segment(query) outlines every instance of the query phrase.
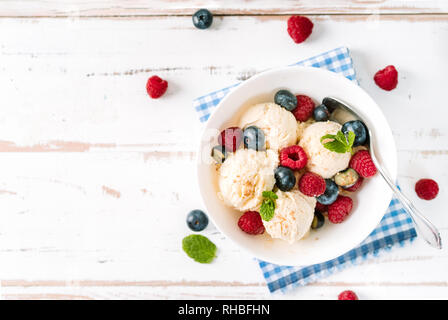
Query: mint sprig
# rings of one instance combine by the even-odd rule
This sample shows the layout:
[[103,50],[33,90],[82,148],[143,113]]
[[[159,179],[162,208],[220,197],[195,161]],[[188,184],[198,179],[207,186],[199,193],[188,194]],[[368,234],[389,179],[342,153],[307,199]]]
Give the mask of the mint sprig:
[[263,199],[264,197],[262,204],[260,208],[260,215],[262,219],[266,221],[270,221],[274,216],[274,214],[276,206],[275,200],[279,198],[278,197],[274,192],[270,191],[265,191],[262,193]]
[[[344,153],[348,152],[353,153],[352,148],[355,138],[355,133],[350,130],[346,136],[342,131],[338,131],[336,135],[328,134],[321,137],[320,141],[326,149],[338,153]],[[325,140],[331,140],[324,143]]]
[[200,263],[211,263],[215,257],[217,249],[215,244],[206,237],[201,235],[195,234],[187,236],[182,240],[182,248],[185,253],[191,258]]

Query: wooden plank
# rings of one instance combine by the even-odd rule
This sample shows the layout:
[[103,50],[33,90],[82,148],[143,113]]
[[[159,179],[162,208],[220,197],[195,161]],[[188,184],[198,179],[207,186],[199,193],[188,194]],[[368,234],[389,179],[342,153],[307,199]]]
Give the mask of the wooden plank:
[[[144,160],[138,153],[112,151],[108,153],[42,153],[2,154],[1,167],[10,169],[3,173],[0,200],[5,210],[0,219],[2,278],[8,285],[8,279],[48,279],[80,282],[89,286],[88,279],[105,280],[121,280],[127,282],[153,281],[154,285],[196,286],[205,281],[210,286],[222,286],[223,282],[238,286],[262,282],[261,276],[254,261],[221,234],[211,225],[204,234],[217,244],[219,252],[217,261],[209,266],[203,266],[189,260],[180,249],[181,239],[189,233],[184,221],[187,211],[201,206],[194,180],[194,162],[183,159]],[[329,281],[357,283],[382,282],[402,283],[410,280],[414,282],[443,281],[446,267],[446,252],[430,251],[424,243],[417,243],[410,247],[398,249],[367,262],[361,267],[350,269],[347,275],[334,275]],[[418,200],[413,193],[409,193],[419,206],[441,229],[442,237],[448,236],[448,223],[438,202],[424,203]],[[446,156],[439,161],[431,160],[432,167],[441,168],[448,161]],[[409,188],[418,176],[402,181],[403,190]],[[174,184],[167,188],[164,180],[168,174],[170,178],[179,177]],[[425,162],[412,160],[411,166],[417,167]],[[432,270],[428,273],[420,272],[423,266]],[[442,177],[437,180],[445,185],[447,177]],[[178,268],[179,264],[183,266],[182,273]],[[105,187],[113,192],[104,192]],[[122,270],[133,270],[127,274]],[[376,269],[375,274],[366,275]]]
[[222,299],[226,300],[237,299],[307,299],[336,300],[339,293],[348,289],[354,290],[362,300],[378,300],[409,299],[413,300],[438,299],[444,300],[448,292],[446,284],[424,283],[404,283],[396,284],[383,282],[364,285],[349,283],[339,283],[333,286],[329,286],[325,283],[314,283],[285,294],[278,293],[274,294],[269,294],[264,286],[231,287],[225,286],[203,287],[172,287],[120,286],[100,286],[84,287],[72,286],[38,287],[12,287],[8,286],[2,287],[0,298],[5,299],[75,299],[80,300],[103,299],[190,299],[198,300],[209,299]]
[[408,1],[396,0],[322,0],[318,1],[310,0],[304,0],[298,1],[294,0],[280,1],[265,0],[249,1],[214,1],[192,0],[185,1],[181,0],[150,0],[122,0],[112,1],[104,0],[88,1],[68,0],[64,1],[50,0],[37,0],[25,3],[18,0],[5,0],[0,2],[0,16],[5,17],[92,17],[174,15],[190,15],[198,9],[204,7],[210,9],[215,15],[250,15],[317,14],[395,14],[448,13],[448,4],[443,0],[412,0]]

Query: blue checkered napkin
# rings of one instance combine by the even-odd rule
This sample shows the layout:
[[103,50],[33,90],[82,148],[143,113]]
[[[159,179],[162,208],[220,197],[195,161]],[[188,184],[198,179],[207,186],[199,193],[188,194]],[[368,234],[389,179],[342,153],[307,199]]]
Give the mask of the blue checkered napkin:
[[383,250],[390,250],[394,245],[403,246],[406,242],[406,240],[410,241],[417,236],[411,219],[405,210],[397,199],[393,198],[386,213],[378,226],[359,246],[336,258],[323,263],[303,267],[285,266],[281,266],[269,263],[259,260],[259,264],[261,268],[269,289],[272,292],[279,290],[285,291],[285,289],[304,285],[330,275],[335,272],[351,265],[355,265],[371,257],[377,256]]
[[[395,246],[402,246],[417,236],[412,221],[398,200],[393,198],[386,213],[377,228],[356,248],[332,260],[315,265],[298,267],[290,266],[280,266],[262,261],[258,261],[270,291],[285,290],[310,283],[351,265],[355,265],[369,258],[377,255],[382,251],[389,250]],[[357,83],[355,72],[348,48],[341,47],[299,62],[293,65],[309,66],[323,68],[342,74],[349,79]],[[239,84],[235,84],[226,88],[216,91],[195,99],[193,104],[201,122],[205,122],[223,97],[234,87]]]
[[[340,73],[350,80],[351,80],[357,83],[352,61],[348,48],[344,47],[340,47],[307,59],[303,60],[292,65],[324,68],[334,72]],[[239,83],[204,95],[193,100],[193,105],[199,116],[199,120],[202,122],[206,122],[214,108],[218,105],[222,98],[233,88],[239,85]]]

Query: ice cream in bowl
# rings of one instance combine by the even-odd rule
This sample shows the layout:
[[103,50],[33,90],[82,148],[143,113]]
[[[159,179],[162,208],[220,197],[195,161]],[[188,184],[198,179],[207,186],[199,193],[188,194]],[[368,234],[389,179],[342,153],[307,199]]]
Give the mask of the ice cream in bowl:
[[349,80],[335,73],[317,68],[289,67],[260,73],[236,87],[222,100],[205,125],[198,151],[197,175],[201,196],[210,218],[221,232],[252,256],[270,262],[285,265],[307,265],[324,262],[343,254],[361,243],[379,223],[387,208],[393,193],[377,175],[375,166],[370,158],[368,144],[368,131],[364,122],[341,118],[325,103],[324,96],[334,96],[349,103],[368,119],[370,132],[375,134],[379,158],[392,176],[396,177],[396,152],[392,133],[385,118],[376,104],[365,91]]

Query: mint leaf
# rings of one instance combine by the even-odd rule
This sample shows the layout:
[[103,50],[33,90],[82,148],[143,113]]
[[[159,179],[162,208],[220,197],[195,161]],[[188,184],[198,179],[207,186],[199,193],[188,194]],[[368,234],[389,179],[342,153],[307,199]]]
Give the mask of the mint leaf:
[[324,147],[333,152],[340,153],[346,153],[347,151],[347,147],[343,144],[340,142],[336,140],[333,140],[333,141],[325,143],[324,146]]
[[330,139],[335,140],[335,135],[329,134],[322,136],[320,140],[321,144],[324,140],[326,140]]
[[273,200],[278,199],[278,196],[272,191],[264,191],[263,190],[262,195],[264,198],[273,199]]
[[335,141],[336,140],[340,142],[345,146],[347,146],[348,145],[346,136],[341,132],[343,131],[338,131],[335,137]]
[[275,203],[271,200],[267,200],[267,199],[263,201],[263,202],[260,209],[260,215],[262,219],[266,221],[270,221],[274,216],[275,212]]
[[274,192],[270,191],[265,191],[261,194],[264,198],[264,199],[260,208],[260,212],[259,212],[262,219],[266,221],[270,221],[274,216],[275,212],[275,200],[279,198],[278,197]]
[[[349,131],[347,137],[342,131],[338,131],[335,135],[329,134],[322,136],[320,140],[324,147],[333,152],[340,153],[352,152],[352,148],[355,138],[354,132]],[[324,143],[324,140],[328,140],[332,140]]]
[[216,245],[212,242],[206,237],[201,235],[195,234],[187,236],[182,240],[182,248],[187,255],[191,258],[200,263],[211,263],[216,255],[216,249],[217,251]]
[[348,145],[350,149],[350,152],[353,153],[352,148],[356,136],[354,132],[350,131],[348,133],[348,138],[347,136],[348,141]]

